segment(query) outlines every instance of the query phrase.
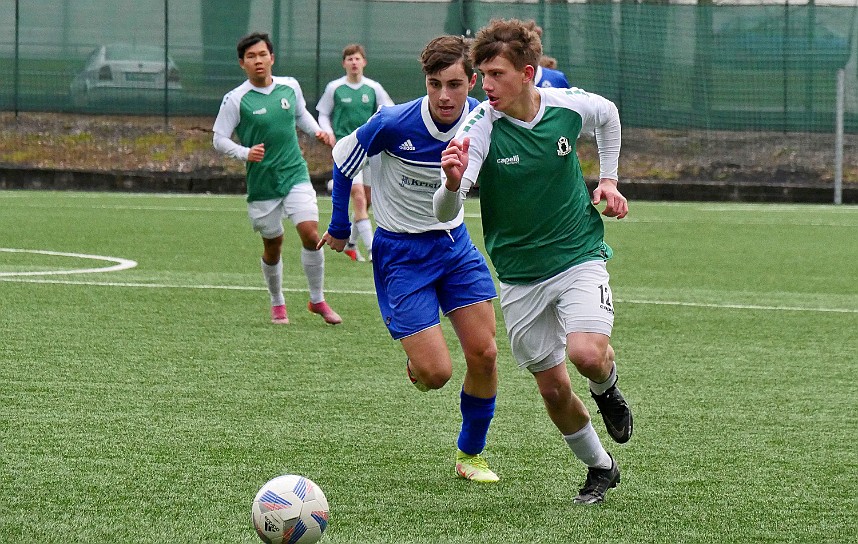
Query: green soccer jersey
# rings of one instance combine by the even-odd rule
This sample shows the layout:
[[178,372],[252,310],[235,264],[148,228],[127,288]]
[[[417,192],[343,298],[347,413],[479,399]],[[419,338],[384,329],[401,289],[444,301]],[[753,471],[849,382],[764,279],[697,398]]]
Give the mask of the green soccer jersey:
[[229,135],[234,131],[241,145],[248,148],[261,143],[265,143],[265,155],[261,162],[246,162],[248,202],[282,198],[297,184],[310,181],[307,164],[303,157],[297,137],[296,121],[313,119],[306,109],[306,104],[297,81],[290,77],[274,77],[273,85],[265,89],[259,89],[246,82],[225,96],[214,127],[216,133]]
[[341,139],[365,123],[378,108],[374,89],[365,84],[355,90],[347,85],[342,85],[335,90],[334,95],[335,106],[332,115],[332,125],[336,139]]
[[540,110],[532,122],[526,123],[497,112],[486,103],[478,107],[457,137],[470,137],[469,165],[464,177],[479,184],[481,212],[486,248],[501,281],[512,284],[526,284],[542,281],[583,262],[609,259],[612,250],[603,242],[604,229],[600,214],[592,202],[584,180],[575,145],[582,128],[601,127],[604,121],[615,115],[617,134],[616,149],[619,150],[619,120],[614,105],[605,99],[576,89],[543,89]]
[[380,84],[364,76],[358,84],[351,84],[344,76],[329,83],[319,101],[317,108],[320,114],[329,116],[334,135],[338,140],[346,136],[361,126],[383,105],[393,105],[392,101]]

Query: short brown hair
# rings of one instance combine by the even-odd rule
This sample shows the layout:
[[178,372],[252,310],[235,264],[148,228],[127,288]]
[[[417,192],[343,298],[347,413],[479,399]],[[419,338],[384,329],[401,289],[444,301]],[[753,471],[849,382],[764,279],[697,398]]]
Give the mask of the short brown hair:
[[359,44],[354,43],[346,46],[343,50],[342,56],[342,60],[344,60],[349,56],[356,54],[360,54],[365,60],[367,58],[365,50],[363,46]]
[[425,75],[431,75],[436,74],[461,61],[466,75],[469,79],[473,76],[474,70],[469,56],[470,40],[466,39],[461,36],[445,35],[431,40],[425,47],[421,54],[422,69]]
[[534,29],[536,25],[533,21],[523,22],[517,19],[493,19],[484,27],[478,31],[471,49],[471,59],[474,66],[478,66],[482,63],[500,56],[510,61],[517,70],[523,69],[527,64],[536,68],[542,55],[542,47],[540,37]]
[[557,62],[556,58],[547,55],[543,55],[540,60],[540,65],[547,68],[553,69],[557,69]]

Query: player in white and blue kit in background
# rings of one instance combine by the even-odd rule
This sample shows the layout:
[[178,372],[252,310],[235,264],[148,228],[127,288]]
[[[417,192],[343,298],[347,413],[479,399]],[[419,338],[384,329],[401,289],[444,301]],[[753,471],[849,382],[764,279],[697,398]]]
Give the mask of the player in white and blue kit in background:
[[392,337],[400,341],[407,355],[406,370],[413,384],[422,391],[441,388],[452,376],[452,360],[440,326],[439,309],[449,318],[462,347],[467,365],[461,396],[462,427],[457,441],[456,470],[459,476],[473,481],[492,482],[499,480],[481,455],[494,412],[497,389],[496,320],[492,300],[498,296],[484,257],[473,244],[463,222],[464,211],[449,221],[439,222],[433,211],[433,195],[441,181],[441,154],[478,101],[467,96],[477,80],[469,58],[469,44],[460,36],[442,36],[431,41],[421,54],[428,96],[399,105],[384,107],[365,124],[338,142],[334,148],[333,213],[331,223],[318,246],[329,245],[338,252],[343,251],[350,233],[348,202],[352,180],[371,159],[373,172],[373,205],[377,228],[372,246],[374,275],[380,313]]

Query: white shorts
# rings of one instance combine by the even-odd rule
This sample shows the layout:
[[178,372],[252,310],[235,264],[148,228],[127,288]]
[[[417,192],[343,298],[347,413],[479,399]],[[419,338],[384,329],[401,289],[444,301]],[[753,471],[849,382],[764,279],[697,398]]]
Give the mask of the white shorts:
[[524,367],[533,373],[546,370],[566,360],[566,339],[568,334],[574,332],[592,332],[611,336],[614,319],[614,312],[608,274],[605,261],[589,261],[573,267],[539,283],[522,285],[500,283],[500,302],[513,354],[520,367]]
[[296,185],[289,191],[285,197],[278,199],[248,202],[248,215],[254,231],[259,232],[264,239],[272,239],[284,234],[283,220],[287,216],[294,225],[308,221],[318,222],[319,214],[315,191],[311,183],[307,182]]
[[353,184],[361,184],[367,188],[371,188],[372,184],[372,178],[374,174],[381,171],[380,164],[380,160],[381,154],[370,157],[364,167],[353,180]]

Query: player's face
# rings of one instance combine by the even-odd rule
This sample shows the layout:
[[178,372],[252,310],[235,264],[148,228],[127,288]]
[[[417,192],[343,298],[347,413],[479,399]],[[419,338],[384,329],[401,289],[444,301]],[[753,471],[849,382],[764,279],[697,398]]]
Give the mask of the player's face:
[[346,57],[343,61],[343,67],[348,75],[361,76],[367,63],[365,58],[359,52]]
[[266,44],[263,40],[246,49],[243,58],[239,60],[240,65],[247,75],[250,82],[257,86],[266,86],[271,83],[272,68],[274,63],[274,56],[269,52]]
[[511,61],[501,56],[497,56],[481,63],[478,68],[482,76],[482,86],[492,107],[499,111],[509,114],[515,111],[522,102],[529,100],[529,93],[535,71],[533,67],[528,65],[521,70],[517,70]]
[[429,99],[429,106],[430,114],[436,122],[443,124],[454,124],[459,118],[463,110],[469,92],[474,86],[476,82],[476,73],[469,79],[466,74],[463,64],[461,61],[437,73],[426,76],[426,86]]

